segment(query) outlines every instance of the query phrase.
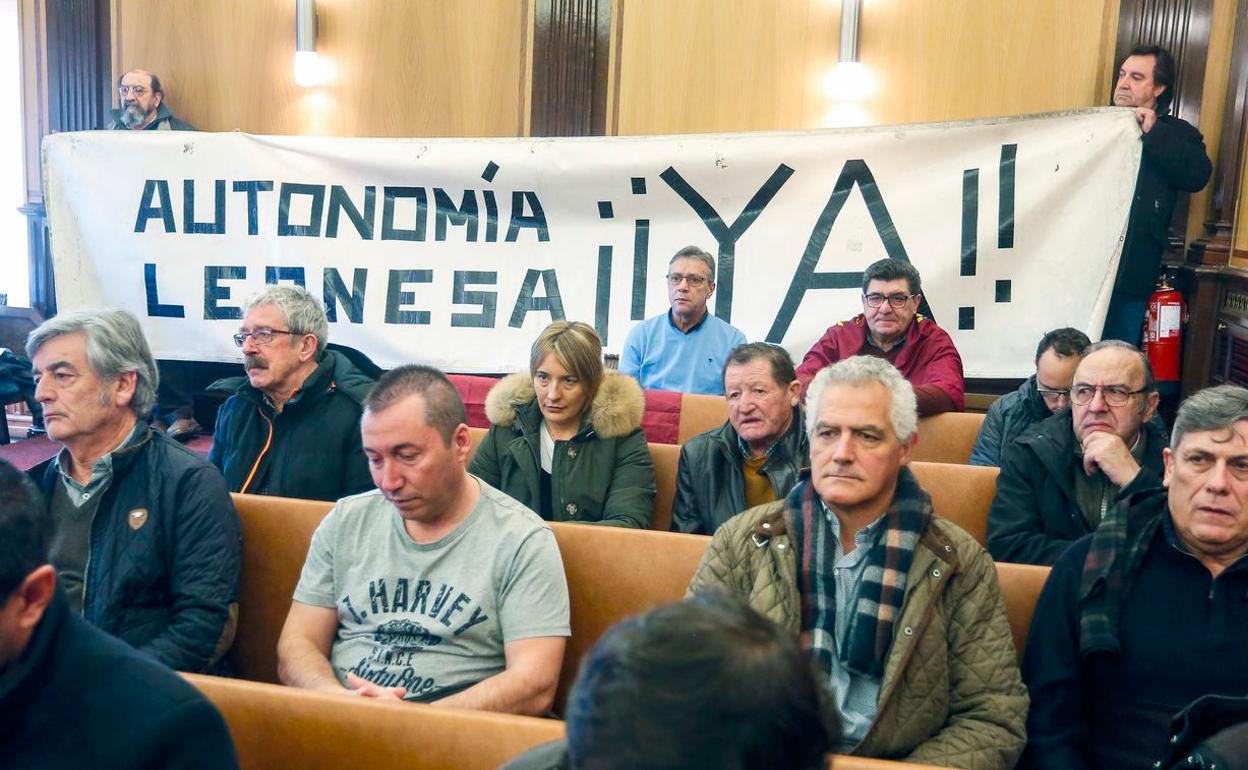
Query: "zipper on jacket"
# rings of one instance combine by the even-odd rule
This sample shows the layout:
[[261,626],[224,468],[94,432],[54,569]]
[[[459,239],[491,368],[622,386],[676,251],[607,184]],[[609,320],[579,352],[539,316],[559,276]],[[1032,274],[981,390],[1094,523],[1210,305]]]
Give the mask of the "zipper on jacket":
[[259,465],[265,455],[270,448],[273,436],[273,423],[258,406],[257,411],[266,422],[268,426],[268,435],[264,446],[255,461],[246,479],[240,489],[240,493],[246,493],[248,487],[253,480]]

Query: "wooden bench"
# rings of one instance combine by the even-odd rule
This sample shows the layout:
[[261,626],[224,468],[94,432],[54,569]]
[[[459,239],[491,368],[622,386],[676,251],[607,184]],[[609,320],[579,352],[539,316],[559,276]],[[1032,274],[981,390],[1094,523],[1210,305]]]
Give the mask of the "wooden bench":
[[931,496],[934,511],[938,515],[953,522],[973,536],[983,546],[986,542],[986,530],[988,514],[995,492],[999,468],[916,461],[907,464],[921,485]]
[[984,418],[984,414],[961,412],[948,412],[932,416],[921,418],[919,422],[919,437],[918,442],[911,456],[912,461],[922,461],[964,464],[968,462]]
[[201,675],[185,675],[220,711],[230,731],[242,770],[270,770],[274,768],[315,768],[348,770],[401,767],[411,770],[494,770],[503,762],[539,744],[564,737],[564,723],[557,720],[329,695],[301,689]]

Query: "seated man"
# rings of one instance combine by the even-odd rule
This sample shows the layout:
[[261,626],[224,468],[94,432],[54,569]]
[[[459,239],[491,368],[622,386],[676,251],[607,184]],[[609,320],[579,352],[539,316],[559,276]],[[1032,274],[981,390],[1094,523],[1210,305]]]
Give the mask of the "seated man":
[[1149,362],[1133,345],[1116,340],[1106,340],[1087,347],[1076,371],[1070,393],[1072,407],[1040,423],[1005,449],[987,529],[988,548],[996,561],[1051,565],[1073,541],[1096,529],[1116,502],[1138,491],[1160,484],[1164,438],[1157,424],[1150,421],[1159,400]]
[[53,522],[32,482],[6,462],[0,461],[0,608],[0,763],[8,770],[32,770],[48,768],[131,768],[135,770],[191,769],[226,770],[238,767],[230,735],[219,713],[198,691],[175,673],[90,625],[71,609],[48,561]]
[[219,380],[209,390],[232,394],[219,409],[209,460],[223,472],[231,491],[310,499],[333,500],[370,489],[373,485],[361,446],[358,426],[365,398],[375,383],[342,354],[328,349],[328,323],[323,305],[302,287],[270,285],[259,290],[244,302],[244,320],[234,340],[242,350],[246,376]]
[[1028,697],[1019,676],[1014,647],[992,560],[968,533],[933,514],[929,497],[906,466],[918,436],[914,391],[895,368],[877,357],[848,358],[819,373],[810,385],[807,418],[812,463],[810,479],[797,485],[786,499],[754,508],[730,520],[717,531],[690,585],[691,594],[717,588],[734,593],[808,645],[816,663],[829,678],[844,733],[839,749],[856,755],[979,770],[1007,770],[1022,752]]
[[360,430],[377,490],[341,500],[316,530],[278,646],[279,676],[284,683],[338,694],[435,702],[449,706],[535,715],[545,714],[553,701],[569,626],[569,602],[561,558],[550,527],[534,513],[466,472],[471,446],[464,408],[454,387],[440,371],[423,366],[404,366],[384,374],[366,401]]
[[1057,560],[1036,607],[1022,667],[1034,703],[1028,722],[1027,767],[1067,770],[1148,767],[1165,752],[1171,717],[1201,695],[1242,695],[1248,691],[1248,558],[1248,389],[1222,385],[1193,394],[1179,409],[1169,447],[1164,452],[1164,486],[1127,497],[1099,529],[1075,543]]
[[216,468],[139,419],[152,410],[158,378],[150,350],[135,316],[123,310],[94,310],[60,314],[31,331],[26,344],[49,437],[64,446],[57,456],[30,471],[40,485],[55,524],[50,556],[72,611],[178,671],[201,672],[211,669],[231,645],[237,618],[237,595],[241,553],[241,527],[223,478]]
[[863,275],[863,313],[829,328],[805,356],[796,372],[804,390],[818,371],[832,363],[855,355],[869,355],[882,358],[892,363],[914,387],[920,417],[950,411],[961,411],[964,407],[964,382],[961,358],[949,335],[932,321],[917,314],[922,292],[920,274],[910,263],[891,259],[882,259],[868,266]]
[[793,362],[784,348],[766,343],[747,343],[732,350],[722,374],[730,419],[722,426],[694,437],[681,448],[673,513],[673,531],[711,535],[724,521],[748,508],[785,497],[798,480],[800,469],[808,463],[809,452],[799,400],[800,383],[796,379]]
[[1038,346],[1035,359],[1036,373],[1023,382],[1018,389],[997,399],[988,410],[973,449],[969,464],[984,466],[1000,466],[1003,450],[1033,425],[1069,407],[1069,393],[1075,370],[1081,359],[1082,352],[1090,343],[1088,336],[1076,329],[1067,327],[1050,331],[1043,336]]
[[709,313],[706,303],[715,290],[715,258],[696,246],[688,246],[677,252],[670,261],[666,278],[671,309],[667,312],[650,318],[630,330],[617,367],[621,373],[635,377],[644,388],[689,393],[718,394],[722,392],[721,370],[727,353],[747,340],[739,330]]
[[503,770],[542,770],[559,767],[605,770],[720,770],[725,767],[740,770],[825,770],[827,753],[833,751],[840,731],[823,682],[816,677],[797,640],[735,598],[713,591],[680,603],[663,606],[616,624],[597,641],[585,659],[569,699],[567,711],[567,740],[544,744],[509,762]]

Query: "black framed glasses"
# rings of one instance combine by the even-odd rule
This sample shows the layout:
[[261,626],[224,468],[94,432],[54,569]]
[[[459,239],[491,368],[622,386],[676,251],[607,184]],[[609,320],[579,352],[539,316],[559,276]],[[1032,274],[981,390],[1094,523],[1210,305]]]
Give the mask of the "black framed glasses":
[[696,274],[671,273],[666,275],[666,279],[669,286],[674,287],[679,286],[682,281],[687,282],[690,288],[699,288],[708,283],[709,278]]
[[1054,389],[1041,387],[1037,387],[1038,392],[1045,401],[1056,401],[1065,398],[1069,398],[1071,394],[1070,389]]
[[1105,386],[1084,384],[1077,384],[1069,391],[1070,399],[1075,405],[1084,406],[1092,402],[1097,391],[1101,392],[1103,399],[1107,405],[1116,407],[1125,405],[1134,396],[1148,392],[1147,387],[1132,391],[1128,386],[1112,385]]
[[863,298],[868,307],[875,308],[881,307],[886,299],[893,308],[903,308],[912,298],[919,296],[916,294],[896,293],[888,295],[877,293],[863,294]]
[[266,328],[261,328],[248,332],[238,332],[233,335],[233,340],[237,347],[241,348],[249,337],[258,345],[266,345],[272,342],[276,335],[296,335],[296,332],[284,330],[278,330]]

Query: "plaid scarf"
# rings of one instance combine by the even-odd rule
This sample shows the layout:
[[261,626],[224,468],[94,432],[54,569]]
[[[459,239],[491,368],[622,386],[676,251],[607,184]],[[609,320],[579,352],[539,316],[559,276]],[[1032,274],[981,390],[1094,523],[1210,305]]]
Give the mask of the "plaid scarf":
[[1118,634],[1119,616],[1123,600],[1129,590],[1152,540],[1162,523],[1163,516],[1168,515],[1167,492],[1158,488],[1137,493],[1120,502],[1094,532],[1083,568],[1079,596],[1080,620],[1080,656],[1084,657],[1097,652],[1117,653],[1120,649]]
[[[919,538],[930,522],[932,511],[930,498],[905,466],[900,469],[892,505],[885,514],[884,530],[871,549],[840,657],[842,663],[852,673],[881,678],[904,598],[908,573]],[[835,552],[834,534],[816,501],[813,484],[808,480],[796,486],[788,498],[786,510],[787,526],[798,554],[798,582],[801,599],[801,632],[810,634],[812,655],[830,671],[836,653],[834,556]]]

